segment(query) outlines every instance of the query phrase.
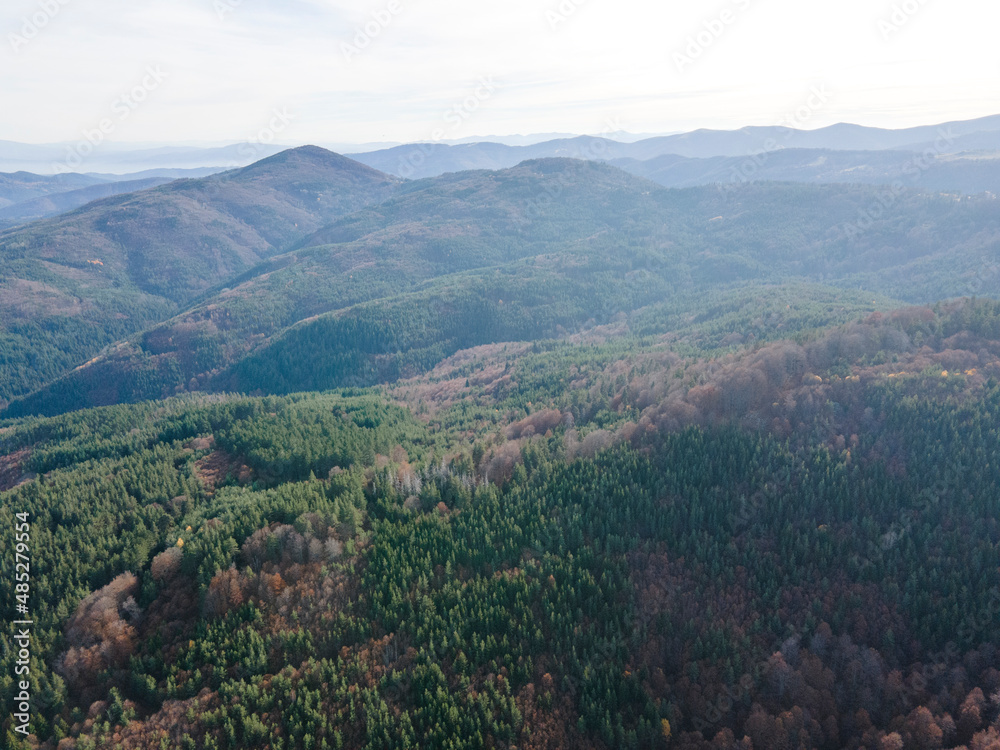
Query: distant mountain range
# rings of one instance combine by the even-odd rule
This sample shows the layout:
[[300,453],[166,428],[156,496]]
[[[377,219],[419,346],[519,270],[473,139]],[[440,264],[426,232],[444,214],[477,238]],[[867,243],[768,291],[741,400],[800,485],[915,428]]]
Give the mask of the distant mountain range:
[[628,143],[608,138],[585,136],[558,139],[522,146],[512,146],[487,142],[452,145],[434,143],[412,144],[369,152],[347,154],[353,158],[388,173],[417,178],[474,168],[507,168],[528,159],[562,157],[602,160],[626,159],[644,161],[668,155],[697,159],[720,157],[747,157],[789,149],[803,149],[863,152],[897,150],[921,153],[929,150],[936,156],[972,150],[1000,151],[1000,115],[973,120],[898,130],[890,130],[842,124],[809,131],[780,127],[748,127],[734,131],[699,130],[690,133],[650,138]]
[[[632,157],[610,158],[624,151],[621,144],[594,138],[577,138],[514,148],[500,144],[480,143],[465,146],[429,145],[417,149],[407,145],[360,156],[364,163],[387,173],[417,178],[473,169],[505,169],[529,159],[566,157],[603,161],[666,187],[689,187],[720,183],[779,181],[814,183],[898,184],[927,190],[973,194],[983,192],[1000,193],[1000,150],[960,152],[932,150],[926,153],[894,149],[881,151],[783,148],[748,155],[693,158],[670,153],[644,160]],[[198,169],[158,169],[126,175],[99,174],[42,176],[22,172],[0,176],[0,229],[63,213],[100,198],[155,186],[180,177],[202,177],[223,170],[210,167]],[[995,138],[993,134],[981,133],[966,137],[955,137],[954,144],[971,143],[971,138]]]
[[[894,130],[847,124],[839,124],[813,130],[799,130],[778,126],[757,126],[728,131],[702,129],[687,133],[650,137],[622,132],[611,133],[605,137],[544,134],[471,138],[435,143],[352,148],[343,144],[330,143],[325,145],[384,172],[407,177],[423,177],[471,168],[507,168],[527,159],[557,157],[648,160],[669,154],[690,158],[737,157],[780,149],[809,149],[863,151],[900,150],[920,152],[931,148],[936,154],[1000,150],[1000,115],[971,120]],[[127,144],[103,144],[76,171],[124,174],[148,169],[213,167],[220,169],[243,166],[286,149],[282,145],[254,143],[240,143],[222,146],[131,146]],[[70,144],[37,145],[0,141],[0,173],[23,170],[50,175],[66,158]]]
[[1000,152],[945,153],[933,155],[897,150],[875,151],[843,151],[808,149],[783,149],[753,156],[694,159],[675,155],[665,155],[644,161],[633,159],[613,159],[609,163],[635,175],[648,178],[666,187],[688,187],[712,184],[731,185],[735,183],[770,181],[800,182],[816,184],[833,183],[895,185],[927,190],[973,194],[983,192],[1000,193]]
[[91,405],[140,400],[186,391],[287,392],[383,382],[423,372],[459,349],[500,341],[536,340],[669,304],[676,308],[736,285],[789,283],[838,287],[855,307],[866,298],[921,302],[969,294],[996,294],[998,281],[990,263],[1000,242],[998,200],[985,196],[961,199],[905,189],[887,200],[881,187],[851,185],[740,184],[727,191],[712,185],[672,191],[609,165],[568,159],[540,159],[499,171],[476,170],[405,182],[321,149],[305,146],[241,170],[100,201],[70,214],[0,235],[5,319],[11,319],[0,348],[7,351],[6,399],[25,396],[41,361],[52,384],[13,403],[6,414],[53,413]]
[[[842,125],[810,132],[776,128],[699,132],[627,142],[583,136],[518,146],[488,143],[408,145],[361,154],[355,160],[314,146],[286,150],[246,167],[202,177],[218,167],[165,167],[127,175],[0,173],[0,407],[89,363],[42,395],[16,406],[24,412],[162,396],[178,390],[255,389],[258,382],[277,390],[377,382],[389,372],[419,371],[455,345],[553,333],[723,284],[816,283],[913,302],[998,291],[996,197],[1000,192],[1000,116],[896,132]],[[324,336],[343,342],[362,334],[353,325],[390,336],[394,351],[327,352]],[[460,321],[488,319],[478,335],[445,325],[448,314]],[[419,322],[421,329],[378,329],[386,315]],[[475,306],[505,299],[502,316]],[[311,350],[326,352],[323,362],[313,361]],[[966,144],[996,149],[961,150]]]

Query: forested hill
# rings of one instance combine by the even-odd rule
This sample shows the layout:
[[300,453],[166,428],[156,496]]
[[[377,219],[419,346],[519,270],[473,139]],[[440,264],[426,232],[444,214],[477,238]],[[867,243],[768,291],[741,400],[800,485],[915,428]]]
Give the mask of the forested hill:
[[7,228],[25,224],[33,220],[55,216],[83,206],[95,200],[121,194],[130,193],[170,183],[172,179],[164,177],[150,177],[134,180],[108,181],[64,192],[48,194],[0,208],[0,228]]
[[973,293],[996,294],[1000,275],[989,260],[1000,235],[1000,216],[992,197],[961,198],[862,186],[767,184],[668,190],[603,164],[563,159],[530,161],[509,170],[459,173],[403,184],[395,197],[344,218],[302,240],[296,250],[272,258],[230,281],[182,314],[120,344],[82,368],[10,406],[7,415],[53,413],[95,405],[162,397],[185,391],[228,391],[278,393],[385,382],[423,372],[459,349],[496,342],[552,338],[659,305],[701,307],[748,284],[822,284],[849,292],[848,305],[862,311],[875,298],[923,302]]
[[246,168],[196,180],[179,180],[161,187],[97,201],[67,214],[0,234],[0,401],[20,395],[86,361],[106,345],[170,316],[207,289],[247,269],[338,218],[388,197],[401,181],[319,148],[306,147],[284,152]]
[[101,184],[106,181],[95,175],[70,174],[46,176],[20,171],[22,172],[0,173],[0,208],[5,208],[20,202],[39,198],[52,194],[57,194]]
[[688,187],[715,183],[728,184],[750,181],[786,181],[821,184],[833,183],[890,185],[894,184],[931,191],[971,194],[985,192],[1000,193],[1000,153],[993,151],[973,151],[966,153],[928,153],[901,151],[840,151],[816,149],[779,148],[779,141],[772,141],[770,150],[762,149],[748,155],[695,159],[674,155],[665,155],[644,161],[633,159],[614,159],[610,163],[635,175],[647,178],[667,187]]
[[[848,185],[755,184],[669,190],[605,164],[560,158],[403,183],[318,148],[289,151],[240,171],[109,199],[0,238],[5,333],[0,358],[11,391],[71,367],[70,356],[122,334],[113,347],[9,405],[0,421],[0,549],[14,549],[17,512],[31,517],[32,737],[23,742],[4,715],[0,742],[13,750],[413,750],[602,750],[939,749],[996,750],[1000,737],[1000,301],[1000,225],[997,199]],[[15,558],[0,555],[0,617],[14,621]],[[0,703],[13,700],[15,651],[0,633]]]
[[[784,126],[753,126],[727,131],[705,129],[629,142],[616,141],[616,135],[566,137],[518,146],[487,142],[453,144],[437,143],[407,144],[370,152],[351,154],[357,160],[388,173],[412,178],[437,176],[449,172],[479,169],[499,169],[511,167],[526,160],[559,157],[643,163],[669,156],[682,157],[706,177],[700,184],[715,182],[703,167],[721,156],[741,163],[766,161],[780,149],[802,153],[806,150],[855,152],[847,157],[862,174],[868,165],[894,160],[892,153],[906,161],[917,159],[922,168],[936,161],[936,156],[978,151],[996,153],[1000,146],[1000,117],[990,116],[979,119],[897,130],[889,130],[842,123],[815,129],[801,130]],[[953,174],[958,180],[951,189],[961,189],[960,185],[967,184],[959,174]]]
[[[506,748],[529,750],[723,750],[907,748],[990,750],[1000,741],[1000,644],[996,622],[1000,596],[1000,304],[969,300],[865,316],[843,326],[806,330],[814,315],[841,311],[838,301],[802,286],[766,312],[732,294],[673,326],[675,333],[643,338],[623,334],[620,321],[557,341],[496,345],[459,353],[425,375],[384,390],[269,397],[202,395],[0,424],[0,548],[13,548],[15,511],[32,517],[33,729],[38,743],[21,743],[5,722],[5,748],[148,750]],[[794,322],[801,336],[763,346],[717,335],[729,328],[771,330]],[[14,559],[0,557],[0,616],[13,620]],[[14,650],[0,651],[0,700],[11,702]]]

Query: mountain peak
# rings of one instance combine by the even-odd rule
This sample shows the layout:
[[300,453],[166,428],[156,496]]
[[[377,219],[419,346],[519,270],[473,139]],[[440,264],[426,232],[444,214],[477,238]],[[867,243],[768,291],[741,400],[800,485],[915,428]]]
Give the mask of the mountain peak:
[[247,166],[224,174],[227,179],[237,179],[249,177],[257,177],[262,174],[281,173],[290,169],[299,174],[308,174],[310,169],[323,171],[332,170],[356,176],[396,183],[399,179],[337,153],[314,145],[307,145],[285,150]]

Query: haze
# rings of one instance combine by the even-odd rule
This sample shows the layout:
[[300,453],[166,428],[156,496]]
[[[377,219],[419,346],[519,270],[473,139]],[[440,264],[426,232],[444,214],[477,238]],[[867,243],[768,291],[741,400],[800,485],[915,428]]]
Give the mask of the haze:
[[[289,116],[274,137],[283,143],[412,141],[535,132],[604,133],[615,130],[649,133],[786,123],[809,129],[843,121],[883,127],[900,127],[993,114],[998,110],[997,61],[993,36],[1000,20],[1000,7],[982,0],[906,2],[766,0],[656,4],[637,0],[510,0],[469,3],[456,0],[331,1],[317,0],[109,0],[97,4],[74,0],[7,0],[0,11],[3,115],[0,119],[0,139],[34,143],[74,141],[109,116],[116,123],[109,142],[229,142],[248,139],[273,122],[276,110]],[[806,120],[793,118],[817,86],[830,94],[820,108],[812,107]],[[142,99],[122,118],[122,97],[138,88]],[[149,86],[151,68],[162,73],[155,86]]]

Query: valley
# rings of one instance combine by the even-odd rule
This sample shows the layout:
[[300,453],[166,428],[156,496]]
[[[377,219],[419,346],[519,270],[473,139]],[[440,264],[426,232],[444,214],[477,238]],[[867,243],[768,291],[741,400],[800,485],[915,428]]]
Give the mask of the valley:
[[[0,232],[0,548],[13,549],[16,512],[32,518],[33,714],[27,742],[4,724],[4,747],[56,749],[239,748],[682,748],[990,748],[1000,740],[1000,653],[996,639],[1000,497],[1000,218],[988,159],[942,154],[915,184],[902,184],[916,131],[865,155],[870,179],[850,179],[864,132],[833,130],[851,150],[776,150],[752,180],[727,179],[744,157],[662,155],[628,163],[549,156],[407,180],[315,146],[294,148],[232,171],[129,190]],[[17,205],[106,185],[78,178],[36,185],[21,175]],[[0,696],[14,696],[13,650],[0,651]],[[9,594],[14,558],[2,557],[0,579]],[[944,188],[950,169],[968,190]]]

